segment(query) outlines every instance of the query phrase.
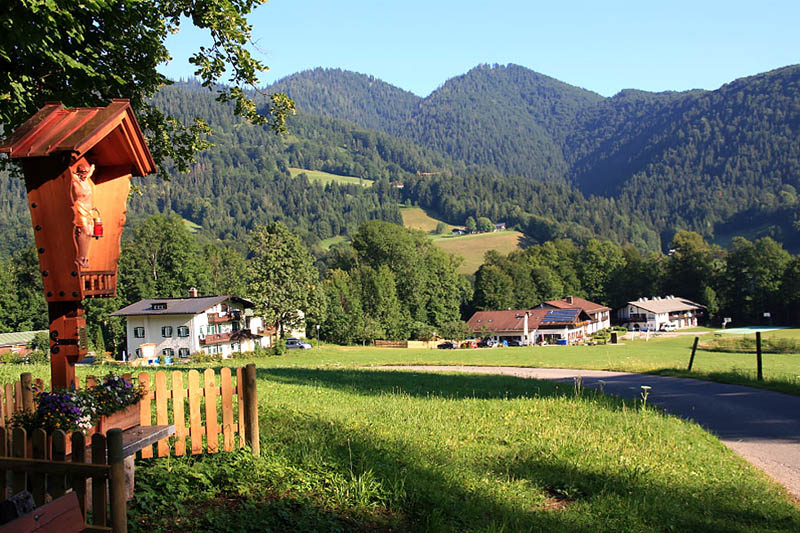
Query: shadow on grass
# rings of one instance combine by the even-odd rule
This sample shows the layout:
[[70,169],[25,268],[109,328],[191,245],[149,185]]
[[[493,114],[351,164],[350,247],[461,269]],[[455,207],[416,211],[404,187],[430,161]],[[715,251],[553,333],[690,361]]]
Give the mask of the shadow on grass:
[[[391,529],[398,531],[560,531],[579,532],[638,530],[716,531],[799,530],[800,518],[787,501],[770,510],[752,498],[744,502],[734,481],[695,487],[667,485],[633,467],[629,472],[599,472],[571,458],[508,455],[490,460],[478,457],[469,468],[484,481],[480,483],[465,481],[448,451],[439,451],[433,446],[422,449],[400,440],[387,440],[368,431],[343,428],[335,422],[313,415],[302,415],[282,409],[267,409],[262,415],[262,427],[276,430],[262,438],[262,446],[282,455],[299,467],[315,471],[321,467],[334,470],[342,477],[369,475],[383,488],[374,492],[380,495],[388,514],[392,516]],[[542,500],[520,502],[520,498],[504,499],[494,494],[504,494],[504,490],[493,492],[498,483],[522,480],[540,491]],[[553,494],[563,495],[572,500],[560,509],[548,510],[547,498]]]
[[[670,484],[634,466],[614,472],[580,460],[581,451],[576,449],[562,457],[538,453],[534,435],[529,446],[472,459],[468,465],[453,464],[453,454],[450,449],[385,436],[384,432],[365,425],[356,430],[312,412],[262,404],[260,410],[262,455],[253,465],[270,463],[269,473],[257,479],[243,475],[233,488],[252,482],[266,488],[260,493],[246,498],[219,495],[189,506],[183,522],[208,531],[559,531],[585,533],[600,531],[800,531],[800,514],[788,503],[749,487],[745,493],[732,479],[695,485]],[[573,394],[573,386],[502,376],[292,368],[259,368],[259,379],[292,385],[320,387],[363,395],[405,394],[418,398],[431,397],[494,399]],[[540,498],[504,497],[516,487]],[[551,496],[561,497],[561,506],[549,506]],[[223,455],[203,458],[199,461],[222,461]],[[153,516],[154,522],[172,518]],[[607,406],[620,405],[614,399]]]
[[[602,391],[614,397],[597,394],[593,397],[598,408],[615,411],[621,409],[623,404],[619,399],[641,401],[642,385],[653,386],[649,392],[649,404],[658,406],[670,413],[696,422],[722,438],[734,440],[792,441],[800,443],[800,398],[742,386],[692,379],[672,380],[665,370],[665,376],[626,374],[601,378],[587,377],[582,379],[583,395]],[[571,377],[553,382],[503,375],[461,373],[455,370],[453,374],[419,371],[390,371],[359,369],[261,368],[257,370],[260,378],[286,384],[323,387],[365,395],[404,394],[415,397],[433,397],[453,399],[508,399],[575,395],[576,389]]]
[[460,373],[456,375],[428,372],[368,370],[293,368],[257,368],[257,374],[260,379],[268,379],[279,383],[310,386],[319,386],[366,395],[401,394],[417,397],[441,397],[451,399],[468,399],[531,398],[537,396],[550,396],[570,393],[572,387],[539,380],[523,379],[509,376],[485,374],[477,375]]

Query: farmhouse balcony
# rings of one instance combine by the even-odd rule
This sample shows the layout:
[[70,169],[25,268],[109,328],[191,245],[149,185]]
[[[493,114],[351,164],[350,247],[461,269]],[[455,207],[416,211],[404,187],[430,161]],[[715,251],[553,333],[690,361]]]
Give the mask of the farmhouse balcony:
[[239,321],[241,318],[241,312],[237,311],[222,313],[207,313],[208,324],[212,324],[227,323],[235,321]]
[[233,334],[232,332],[225,332],[227,333],[212,334],[208,334],[203,337],[200,337],[200,345],[209,345],[222,343],[230,341]]

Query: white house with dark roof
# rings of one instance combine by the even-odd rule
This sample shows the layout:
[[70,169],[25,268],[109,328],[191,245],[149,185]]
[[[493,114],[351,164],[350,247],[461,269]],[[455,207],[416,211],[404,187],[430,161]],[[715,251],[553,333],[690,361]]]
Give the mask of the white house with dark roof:
[[142,344],[155,345],[155,355],[185,358],[196,352],[215,354],[227,358],[236,352],[252,351],[256,344],[266,346],[270,339],[261,319],[252,315],[253,303],[243,298],[229,295],[180,298],[158,298],[141,300],[111,314],[126,318],[127,350],[129,359],[142,356]]
[[625,306],[616,310],[616,322],[630,330],[640,330],[646,328],[651,331],[663,329],[667,324],[672,324],[677,329],[695,327],[699,325],[699,320],[705,312],[705,306],[681,297],[667,296],[665,297],[641,298],[635,301],[628,302]]

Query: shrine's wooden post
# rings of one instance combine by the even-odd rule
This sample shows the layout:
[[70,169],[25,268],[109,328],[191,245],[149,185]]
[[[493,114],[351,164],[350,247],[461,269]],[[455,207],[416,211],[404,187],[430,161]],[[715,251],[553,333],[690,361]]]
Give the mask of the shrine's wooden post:
[[132,176],[144,176],[155,171],[155,166],[128,100],[114,100],[108,107],[66,109],[60,102],[47,104],[14,132],[0,147],[0,152],[20,161],[24,176],[50,321],[51,375],[53,388],[75,386],[74,365],[88,353],[88,343],[83,301],[87,297],[112,297],[116,295],[118,261],[120,253],[120,239],[126,216],[126,203]]

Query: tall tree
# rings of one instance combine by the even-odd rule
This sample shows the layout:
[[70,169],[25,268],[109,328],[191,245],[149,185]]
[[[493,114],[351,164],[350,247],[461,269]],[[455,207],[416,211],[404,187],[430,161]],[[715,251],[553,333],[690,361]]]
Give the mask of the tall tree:
[[275,222],[251,232],[249,243],[250,257],[248,266],[250,283],[249,296],[256,306],[256,311],[262,314],[268,322],[275,324],[280,336],[284,336],[287,329],[299,326],[302,321],[299,312],[308,313],[310,293],[314,288],[318,280],[318,273],[313,264],[313,258],[297,236],[289,231],[284,224]]
[[132,239],[123,243],[123,252],[120,259],[120,276],[121,294],[128,303],[144,298],[187,296],[190,288],[195,287],[202,294],[208,294],[210,290],[208,264],[203,260],[202,251],[194,236],[187,228],[183,220],[176,215],[154,215],[146,220],[132,232]]
[[482,265],[477,271],[475,279],[475,287],[473,301],[474,307],[478,310],[501,310],[509,308],[514,305],[513,291],[513,283],[511,277],[509,276],[498,267],[493,265]]
[[187,171],[194,152],[209,145],[203,140],[208,127],[199,118],[190,127],[158,110],[148,102],[159,88],[172,82],[157,71],[159,65],[171,59],[165,44],[166,38],[184,23],[208,31],[212,45],[199,49],[190,59],[204,87],[217,91],[217,100],[233,102],[235,112],[256,123],[271,123],[276,130],[282,130],[287,114],[293,111],[293,102],[284,95],[272,95],[265,115],[259,115],[255,103],[243,89],[258,84],[258,74],[268,69],[247,50],[252,33],[246,15],[267,0],[180,0],[164,2],[145,2],[134,0],[78,1],[11,1],[3,10],[0,35],[0,124],[12,131],[48,101],[58,100],[71,107],[107,105],[114,98],[129,98],[149,139],[154,158],[166,177],[165,166],[168,161]]

